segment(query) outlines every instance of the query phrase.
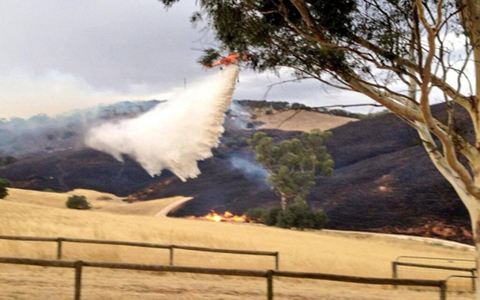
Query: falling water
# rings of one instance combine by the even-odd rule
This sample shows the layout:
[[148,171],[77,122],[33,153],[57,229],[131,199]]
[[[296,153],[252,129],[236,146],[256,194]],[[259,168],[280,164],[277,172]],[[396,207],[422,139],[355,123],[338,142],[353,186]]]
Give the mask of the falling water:
[[232,65],[191,88],[135,119],[125,120],[118,123],[107,123],[92,129],[87,134],[85,140],[86,145],[92,148],[113,155],[118,161],[123,161],[122,155],[128,155],[134,159],[152,176],[161,174],[163,169],[168,169],[184,181],[188,178],[196,178],[200,173],[197,162],[212,156],[212,148],[218,146],[220,137],[223,132],[224,113],[230,105],[238,74],[238,66]]

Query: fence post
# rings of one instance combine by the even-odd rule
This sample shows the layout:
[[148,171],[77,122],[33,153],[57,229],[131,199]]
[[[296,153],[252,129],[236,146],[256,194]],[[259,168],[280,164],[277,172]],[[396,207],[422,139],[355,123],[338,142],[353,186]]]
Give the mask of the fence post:
[[272,270],[268,270],[266,275],[267,281],[267,300],[273,300],[274,295],[273,290],[273,272]]
[[169,253],[170,251],[169,262],[170,266],[173,266],[174,264],[174,245],[170,245],[169,250],[170,250]]
[[279,252],[276,252],[275,257],[275,270],[278,271],[279,269]]
[[[393,261],[392,264],[392,278],[397,279],[398,279],[398,276],[397,265],[396,261]],[[397,285],[392,286],[396,289],[397,287]]]
[[392,278],[397,279],[398,277],[397,269],[397,265],[396,261],[393,261],[392,264]]
[[58,238],[57,241],[57,260],[62,260],[62,238]]
[[80,300],[81,298],[81,288],[82,274],[82,270],[83,262],[81,261],[77,261],[75,264],[75,285],[74,300]]
[[472,292],[475,292],[476,290],[476,280],[475,271],[477,270],[473,269],[472,269],[471,273],[472,279]]
[[447,281],[445,280],[440,282],[440,300],[446,300],[447,298],[446,294],[447,290]]

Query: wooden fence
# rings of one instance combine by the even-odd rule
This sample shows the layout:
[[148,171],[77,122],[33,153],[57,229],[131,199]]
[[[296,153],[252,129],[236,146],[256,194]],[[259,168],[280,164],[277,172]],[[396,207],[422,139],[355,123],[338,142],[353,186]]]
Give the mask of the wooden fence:
[[267,270],[262,271],[258,270],[248,270],[226,269],[208,268],[188,267],[161,265],[153,265],[137,264],[82,261],[41,260],[37,259],[12,258],[7,257],[0,257],[0,263],[7,264],[29,265],[46,267],[69,268],[75,269],[74,295],[74,300],[81,300],[82,278],[82,272],[85,267],[87,267],[148,271],[173,272],[204,274],[216,275],[254,277],[266,278],[267,287],[266,288],[267,300],[274,300],[274,286],[273,281],[274,277],[284,277],[304,279],[311,279],[333,281],[356,283],[380,285],[409,286],[435,287],[439,288],[439,300],[446,300],[446,280],[423,280],[403,279],[381,278],[372,278],[345,276],[319,273],[309,273]]
[[243,255],[266,256],[273,256],[275,260],[275,270],[279,270],[279,252],[278,252],[243,250],[224,249],[200,247],[177,245],[169,245],[149,243],[139,242],[115,241],[87,239],[45,237],[10,236],[4,236],[0,235],[0,240],[9,240],[43,242],[53,242],[57,243],[57,260],[62,260],[62,246],[66,243],[77,243],[94,244],[113,245],[139,247],[147,248],[168,249],[169,251],[169,265],[174,267],[174,250],[176,249],[181,250],[207,252],[233,254]]
[[[398,273],[398,268],[402,266],[407,267],[425,269],[441,270],[457,272],[463,273],[467,273],[469,275],[452,275],[448,276],[445,280],[447,281],[452,278],[467,278],[471,279],[471,287],[473,291],[476,289],[475,285],[475,281],[477,269],[475,260],[456,259],[448,258],[421,257],[411,256],[398,256],[392,263],[392,278],[399,278]],[[465,263],[473,265],[469,267],[459,266],[455,266],[454,263]],[[437,264],[430,263],[424,263],[412,262],[416,260],[422,260],[425,262],[432,261],[432,262],[436,260]],[[439,264],[443,262],[443,265]]]

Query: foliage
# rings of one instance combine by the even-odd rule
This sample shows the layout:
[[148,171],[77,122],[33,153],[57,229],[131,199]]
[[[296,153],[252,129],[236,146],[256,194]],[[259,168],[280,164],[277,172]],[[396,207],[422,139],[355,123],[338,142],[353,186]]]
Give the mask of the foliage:
[[264,211],[262,215],[262,223],[268,226],[276,226],[276,225],[278,222],[278,217],[282,209],[280,206],[272,207],[265,210]]
[[6,156],[4,157],[0,157],[0,166],[7,166],[14,163],[18,161],[14,156]]
[[10,181],[6,179],[0,178],[0,199],[4,199],[7,195],[8,197],[8,192],[7,188],[12,186]]
[[215,49],[209,48],[204,51],[204,54],[197,62],[201,64],[202,65],[207,66],[212,65],[212,63],[220,58],[220,55]]
[[225,142],[225,146],[226,146],[231,149],[235,149],[243,147],[248,146],[248,139],[244,137],[240,136],[234,136]]
[[331,136],[331,132],[323,132],[319,130],[314,130],[310,133],[303,133],[301,139],[284,140],[278,146],[274,145],[274,140],[263,132],[257,132],[249,142],[256,153],[255,160],[259,163],[270,173],[267,179],[272,185],[273,190],[281,197],[281,205],[284,210],[287,204],[292,201],[304,202],[309,193],[311,188],[315,185],[315,176],[320,174],[326,176],[330,175],[333,171],[333,160],[324,145],[325,141]]
[[247,221],[259,222],[268,226],[275,226],[283,228],[310,229],[323,229],[327,221],[327,215],[322,211],[313,211],[309,206],[302,202],[299,203],[295,203],[288,206],[284,212],[281,207],[272,207],[267,209],[261,208],[252,208],[246,211]]
[[265,210],[265,209],[258,207],[254,208],[252,208],[248,209],[245,213],[246,219],[247,222],[251,222],[260,223],[262,220],[262,216]]
[[91,209],[91,206],[89,202],[87,201],[85,196],[73,195],[67,199],[66,204],[67,207],[72,209],[87,210]]
[[327,215],[322,211],[314,211],[308,206],[304,202],[300,202],[289,205],[285,211],[281,211],[277,218],[276,226],[283,228],[294,228],[303,230],[307,228],[312,229],[323,229],[327,221]]

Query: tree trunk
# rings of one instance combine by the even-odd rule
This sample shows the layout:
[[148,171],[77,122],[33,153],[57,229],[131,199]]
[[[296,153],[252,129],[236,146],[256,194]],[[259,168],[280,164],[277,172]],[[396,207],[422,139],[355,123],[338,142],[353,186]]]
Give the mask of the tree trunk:
[[[470,206],[468,209],[472,225],[472,229],[474,242],[476,250],[476,261],[477,271],[475,275],[476,276],[475,283],[476,290],[475,295],[476,293],[475,299],[480,300],[480,277],[478,271],[478,267],[480,264],[480,203],[480,199],[467,199],[470,203],[474,202],[476,203],[475,207]],[[472,196],[469,197],[472,198]]]
[[287,197],[285,195],[281,194],[281,207],[283,211],[285,211],[287,207]]

